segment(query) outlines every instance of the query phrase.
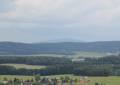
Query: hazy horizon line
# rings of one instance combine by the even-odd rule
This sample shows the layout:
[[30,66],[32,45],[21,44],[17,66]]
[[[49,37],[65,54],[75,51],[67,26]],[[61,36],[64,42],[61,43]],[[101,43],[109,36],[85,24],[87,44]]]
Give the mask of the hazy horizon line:
[[99,41],[52,41],[54,42],[50,41],[47,41],[43,42],[45,41],[35,42],[31,42],[17,41],[0,41],[0,43],[22,43],[29,44],[33,44],[46,43],[86,43],[99,42],[120,42],[120,40],[103,40]]

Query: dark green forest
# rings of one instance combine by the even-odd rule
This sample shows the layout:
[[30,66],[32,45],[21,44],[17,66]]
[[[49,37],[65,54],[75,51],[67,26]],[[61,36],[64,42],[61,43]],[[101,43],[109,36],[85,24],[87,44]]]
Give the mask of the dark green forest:
[[37,65],[43,65],[47,66],[47,68],[41,69],[27,69],[23,68],[17,69],[15,67],[9,66],[0,65],[0,74],[9,75],[37,75],[35,74],[44,75],[54,75],[67,74],[71,74],[85,76],[114,76],[119,76],[120,74],[120,55],[118,56],[110,56],[99,58],[85,58],[85,61],[75,61],[73,62],[70,58],[58,57],[48,57],[40,56],[34,57],[36,56],[31,57],[21,56],[23,57],[6,56],[1,56],[0,58],[0,62],[1,64],[8,63],[20,64]]

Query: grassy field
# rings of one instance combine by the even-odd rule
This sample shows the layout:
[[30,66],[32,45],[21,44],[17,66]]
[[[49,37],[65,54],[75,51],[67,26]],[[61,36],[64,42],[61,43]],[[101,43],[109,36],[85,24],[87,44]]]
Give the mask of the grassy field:
[[13,75],[0,75],[0,81],[3,81],[5,77],[6,78],[9,80],[13,80],[15,78],[21,79],[25,80],[35,78],[32,76],[23,76],[17,75],[19,76]]
[[[88,80],[90,80],[90,83],[86,83],[86,85],[93,85],[97,82],[101,84],[101,83],[107,85],[120,85],[120,77],[115,76],[111,76],[109,77],[88,77]],[[74,79],[77,78],[77,79],[81,79],[81,77],[79,76],[65,75],[68,76]],[[51,77],[54,78],[55,77],[60,78],[62,75],[58,76],[49,76],[50,79]],[[81,85],[79,83],[75,85]],[[64,78],[64,75],[63,76]]]
[[[73,58],[74,56],[74,58],[83,57],[103,57],[107,55],[107,53],[94,52],[80,51],[81,52],[76,52],[72,55],[68,56]],[[11,56],[22,57],[26,57],[24,56],[28,57],[32,57],[34,56],[38,57],[42,56],[47,57],[66,57],[64,56],[68,57],[66,55],[62,54],[39,54],[35,55],[0,55],[1,56]]]
[[43,69],[47,67],[45,66],[33,65],[20,64],[0,64],[1,65],[8,66],[12,66],[16,68],[17,69],[21,68],[32,69]]
[[112,77],[114,76],[110,77],[92,77],[88,78],[92,81],[91,82],[89,85],[92,85],[96,82],[102,83],[106,85],[120,85],[120,77],[114,77],[116,76]]
[[[87,78],[91,81],[90,82],[85,84],[86,85],[94,85],[96,81],[97,82],[101,84],[102,83],[104,85],[120,85],[120,77],[112,76],[108,77],[89,77]],[[32,76],[18,76],[4,75],[0,75],[0,79],[1,81],[5,78],[11,79],[16,78],[25,80],[35,78]],[[71,77],[71,78],[75,79],[75,78],[79,79],[82,77],[78,76],[66,75],[55,75],[57,76],[45,76],[43,77],[54,78],[58,78],[58,79],[62,76],[62,77],[67,76]],[[76,83],[76,85],[81,85],[78,83]],[[68,85],[70,84],[65,84]]]
[[107,53],[103,53],[95,52],[86,52],[82,51],[80,52],[76,52],[75,55],[71,56],[75,58],[82,57],[102,57],[107,56]]

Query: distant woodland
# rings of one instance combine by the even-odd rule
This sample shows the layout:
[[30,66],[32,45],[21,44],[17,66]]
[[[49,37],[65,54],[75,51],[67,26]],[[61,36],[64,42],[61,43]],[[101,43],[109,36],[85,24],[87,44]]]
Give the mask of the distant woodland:
[[73,62],[70,58],[58,57],[45,57],[40,56],[34,57],[36,56],[29,57],[21,56],[23,57],[5,56],[0,57],[0,63],[2,64],[7,63],[20,64],[37,65],[43,65],[47,67],[43,69],[28,69],[24,68],[16,69],[16,68],[12,66],[8,66],[0,65],[0,74],[11,75],[33,75],[37,74],[42,75],[50,75],[67,74],[71,74],[85,76],[109,76],[114,75],[119,76],[120,74],[120,55],[118,56],[109,56],[98,58],[85,58],[85,60],[83,61],[75,61]]

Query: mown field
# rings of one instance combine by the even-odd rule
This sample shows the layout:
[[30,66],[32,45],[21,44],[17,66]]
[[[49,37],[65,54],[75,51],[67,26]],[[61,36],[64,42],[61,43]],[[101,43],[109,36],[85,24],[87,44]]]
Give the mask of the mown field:
[[0,81],[3,81],[5,77],[6,78],[9,80],[13,80],[14,78],[26,80],[34,78],[33,76],[27,76],[15,75],[0,75]]
[[[88,83],[85,84],[87,85],[94,85],[97,81],[99,84],[108,85],[120,85],[120,77],[115,76],[112,76],[108,77],[89,77],[86,79],[91,81]],[[79,76],[74,76],[70,75],[70,77],[76,79],[74,78],[81,79],[81,77]],[[62,76],[50,76],[51,77],[49,78],[54,77],[60,78]],[[77,85],[80,85],[78,82]],[[63,76],[64,78],[64,75]],[[68,76],[69,76],[69,75],[68,74]]]
[[36,65],[32,65],[20,64],[10,64],[6,63],[8,64],[0,64],[1,65],[8,66],[12,66],[16,68],[17,69],[23,68],[28,69],[42,69],[46,68],[46,66]]
[[102,57],[107,56],[107,53],[94,52],[90,52],[80,51],[82,52],[77,52],[72,56],[73,58],[84,57]]
[[[80,57],[102,57],[107,56],[107,53],[97,52],[91,52],[83,51],[79,51],[81,52],[76,52],[72,55],[71,56],[75,58]],[[38,55],[33,55],[36,56],[45,56],[58,57],[65,57],[63,56],[70,57],[65,55],[60,54],[62,55],[58,54],[40,54]]]
[[[87,79],[91,81],[89,83],[85,83],[85,85],[93,85],[97,82],[101,85],[102,82],[102,85],[120,85],[120,77],[115,76],[111,76],[109,77],[88,77]],[[7,75],[0,75],[0,81],[3,81],[4,78],[11,79],[12,79],[16,78],[25,80],[35,78],[32,76],[21,76]],[[55,78],[60,79],[58,78],[68,76],[71,77],[73,79],[78,78],[76,79],[81,79],[81,77],[80,76],[66,75],[57,75],[55,76],[40,76],[42,77]],[[80,85],[80,83],[76,83],[76,85]],[[65,84],[68,85],[70,84]]]

